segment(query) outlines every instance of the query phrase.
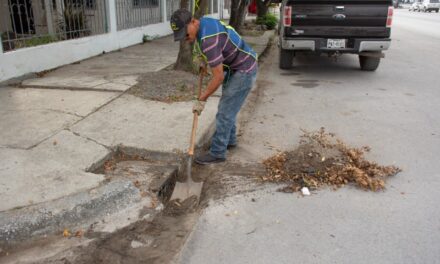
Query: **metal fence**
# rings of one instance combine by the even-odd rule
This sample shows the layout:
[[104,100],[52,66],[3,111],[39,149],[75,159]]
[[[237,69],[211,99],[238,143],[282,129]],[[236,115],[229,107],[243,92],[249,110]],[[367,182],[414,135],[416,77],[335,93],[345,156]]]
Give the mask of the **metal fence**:
[[218,13],[218,0],[213,0],[213,13]]
[[117,30],[122,30],[132,28],[139,27],[151,24],[159,23],[162,21],[161,2],[160,0],[116,0]]
[[169,21],[173,12],[179,9],[180,7],[180,0],[166,0],[166,4],[167,20]]
[[6,52],[21,48],[35,46],[53,42],[71,39],[100,34],[108,32],[107,19],[105,1],[99,0],[0,0],[0,28],[3,51]]

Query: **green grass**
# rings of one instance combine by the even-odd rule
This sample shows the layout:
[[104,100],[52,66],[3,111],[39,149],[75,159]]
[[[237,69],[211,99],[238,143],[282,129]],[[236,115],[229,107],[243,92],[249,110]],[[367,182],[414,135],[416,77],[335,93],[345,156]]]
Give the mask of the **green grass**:
[[58,41],[58,39],[54,36],[37,36],[39,37],[35,37],[28,39],[18,41],[14,42],[16,43],[16,48],[19,48],[32,47],[47,44]]

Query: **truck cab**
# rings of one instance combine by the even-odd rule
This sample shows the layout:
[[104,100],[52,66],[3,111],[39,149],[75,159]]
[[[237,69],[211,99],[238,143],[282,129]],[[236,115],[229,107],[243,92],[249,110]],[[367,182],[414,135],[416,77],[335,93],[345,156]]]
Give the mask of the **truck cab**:
[[329,0],[325,1],[319,0],[283,0],[281,6],[279,33],[279,41],[280,57],[279,66],[283,69],[288,69],[292,67],[295,54],[302,52],[326,53],[330,55],[337,55],[347,53],[358,54],[361,70],[372,71],[377,69],[381,60],[384,56],[383,51],[389,49],[391,42],[390,36],[393,13],[393,0]]

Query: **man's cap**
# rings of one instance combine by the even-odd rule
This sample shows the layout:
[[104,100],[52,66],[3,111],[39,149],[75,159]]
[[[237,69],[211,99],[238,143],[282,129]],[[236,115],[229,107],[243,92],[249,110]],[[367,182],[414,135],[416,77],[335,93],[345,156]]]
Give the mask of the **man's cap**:
[[188,10],[184,9],[177,9],[179,10],[175,11],[171,17],[170,22],[171,27],[174,33],[174,39],[175,41],[179,41],[185,38],[187,33],[187,26],[190,22],[192,18],[191,14]]

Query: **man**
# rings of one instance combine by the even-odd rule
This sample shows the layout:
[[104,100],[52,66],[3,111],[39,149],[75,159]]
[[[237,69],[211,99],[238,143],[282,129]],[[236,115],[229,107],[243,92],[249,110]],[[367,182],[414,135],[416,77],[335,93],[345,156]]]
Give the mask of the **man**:
[[237,144],[236,131],[236,117],[256,79],[257,69],[257,55],[242,39],[233,28],[224,24],[220,21],[212,18],[202,17],[200,20],[193,18],[190,12],[184,9],[178,9],[171,17],[171,27],[174,33],[175,42],[184,40],[193,43],[199,47],[202,54],[211,69],[213,76],[206,89],[194,104],[193,111],[200,115],[204,108],[207,99],[223,84],[222,95],[218,107],[218,111],[216,117],[216,130],[212,140],[209,152],[203,154],[196,157],[195,162],[203,165],[225,161],[227,149],[234,148]]

